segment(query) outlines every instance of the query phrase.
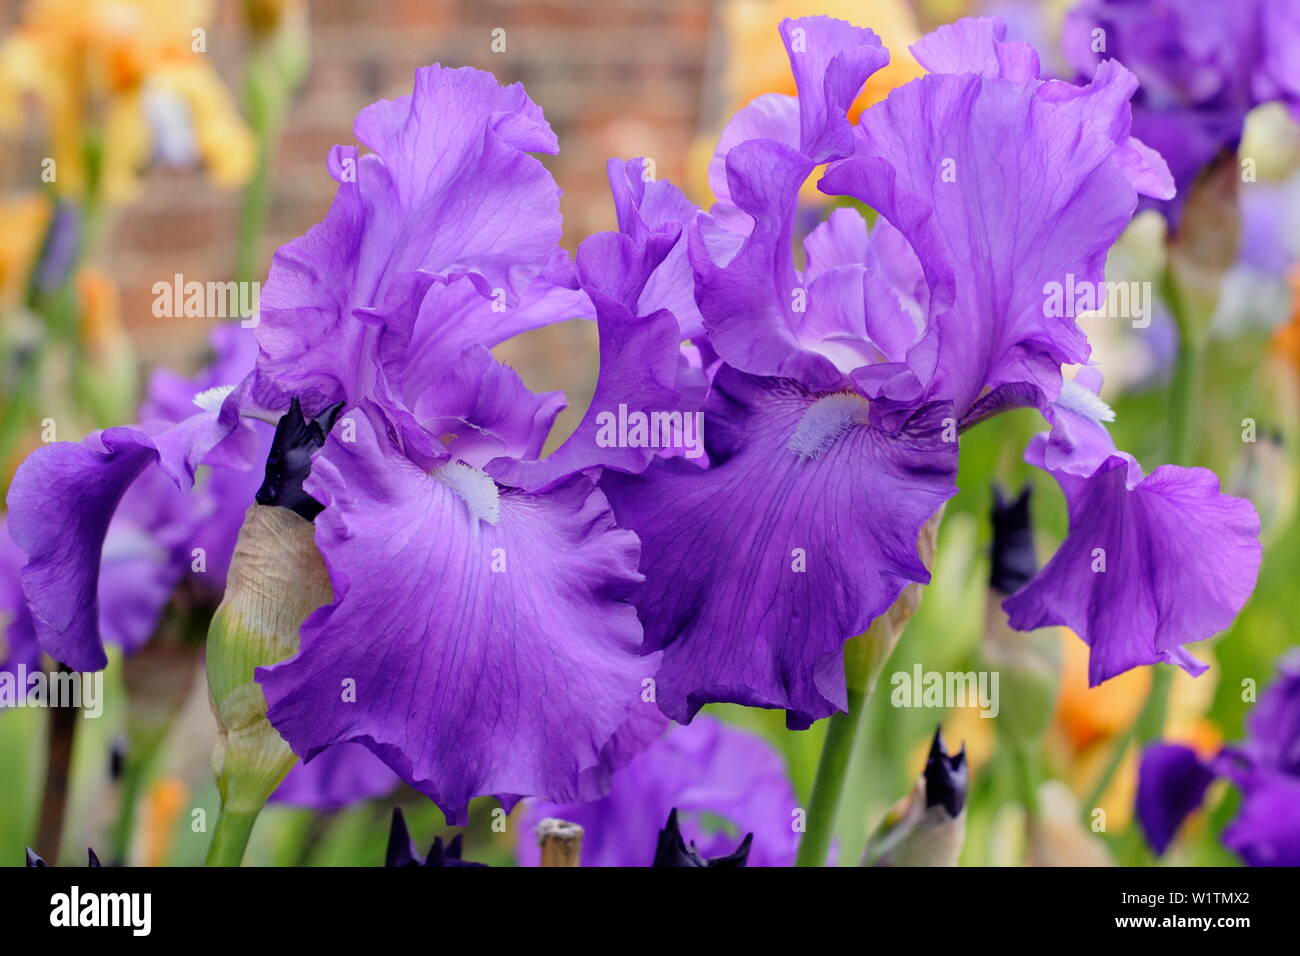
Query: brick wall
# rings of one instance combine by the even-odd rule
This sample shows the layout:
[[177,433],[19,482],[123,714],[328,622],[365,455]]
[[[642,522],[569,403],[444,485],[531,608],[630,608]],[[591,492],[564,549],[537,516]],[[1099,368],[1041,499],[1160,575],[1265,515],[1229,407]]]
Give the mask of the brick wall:
[[[545,159],[564,192],[565,240],[570,249],[588,232],[612,227],[614,220],[604,176],[605,159],[614,155],[653,155],[660,176],[682,181],[690,141],[699,125],[706,66],[711,62],[710,27],[715,14],[714,3],[685,0],[311,0],[312,65],[290,116],[276,159],[273,194],[263,252],[266,262],[274,248],[321,219],[335,188],[323,166],[330,145],[353,142],[350,123],[359,108],[377,98],[409,92],[414,68],[434,62],[492,70],[502,81],[523,81],[559,135],[562,153]],[[122,288],[123,316],[143,360],[185,368],[194,366],[206,336],[206,324],[196,319],[155,319],[151,313],[151,283],[178,273],[200,280],[230,277],[239,196],[210,187],[198,170],[150,170],[141,197],[114,217],[99,262]],[[549,331],[506,352],[534,389],[565,388],[578,406],[584,403],[594,377],[594,333],[590,328],[568,326]],[[208,33],[208,52],[231,87],[237,89],[242,40],[236,0],[217,0],[218,19]],[[6,0],[0,6],[0,30],[6,30],[17,20],[17,3]],[[36,184],[9,169],[0,178],[5,189]],[[491,51],[492,29],[506,29],[506,52]],[[39,131],[31,130],[24,152],[40,149]]]

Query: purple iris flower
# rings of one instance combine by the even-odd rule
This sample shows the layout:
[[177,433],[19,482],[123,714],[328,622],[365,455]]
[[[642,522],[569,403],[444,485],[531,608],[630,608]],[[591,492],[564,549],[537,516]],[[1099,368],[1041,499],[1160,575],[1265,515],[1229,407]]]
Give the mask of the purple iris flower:
[[[1169,198],[1173,182],[1160,156],[1130,134],[1133,75],[1113,61],[1101,65],[1085,87],[1043,79],[1032,47],[1006,41],[1000,20],[965,20],[939,29],[913,48],[932,74],[898,89],[851,127],[843,114],[854,93],[886,56],[874,34],[828,18],[806,18],[781,25],[800,95],[763,95],[737,114],[723,132],[710,172],[718,204],[684,223],[708,353],[711,390],[703,407],[708,468],[662,459],[640,474],[605,473],[601,480],[620,522],[642,537],[644,583],[635,591],[650,648],[665,652],[657,680],[659,706],[682,723],[712,700],[786,709],[789,725],[799,728],[846,706],[840,646],[889,606],[908,583],[929,581],[915,546],[922,526],[955,489],[956,433],[1005,407],[1028,403],[1054,417],[1064,365],[1088,362],[1088,345],[1071,315],[1053,315],[1044,302],[1048,282],[1102,282],[1105,255],[1134,212],[1138,194]],[[1063,556],[1044,570],[1018,602],[1017,627],[1041,627],[1048,615],[1064,616],[1094,647],[1094,680],[1155,660],[1185,661],[1178,647],[1224,628],[1253,586],[1259,557],[1250,505],[1219,495],[1209,472],[1173,468],[1127,488],[1097,460],[1074,465],[1104,508],[1093,520],[1111,537],[1094,543],[1127,554],[1162,553],[1166,564],[1105,579],[1117,608],[1150,610],[1135,632],[1119,610],[1088,620],[1099,582]],[[820,189],[860,199],[880,215],[872,227],[852,209],[839,209],[805,238],[802,269],[791,254],[799,188],[821,163],[830,163]],[[1072,592],[1062,611],[1032,599],[1063,588]],[[1063,551],[1087,543],[1091,528],[1074,534]],[[1111,525],[1126,509],[1139,519]],[[1186,600],[1178,614],[1159,613]]]
[[[37,450],[19,468],[8,495],[10,535],[28,558],[20,576],[41,648],[59,661],[77,670],[95,670],[106,664],[105,641],[133,651],[149,639],[173,590],[187,574],[212,596],[221,594],[246,493],[249,501],[260,473],[253,466],[264,454],[270,431],[258,422],[239,422],[233,408],[222,411],[228,393],[253,367],[253,340],[245,330],[229,326],[214,331],[215,361],[192,381],[160,370],[151,381],[140,411],[140,424],[95,432],[80,443],[56,442]],[[195,488],[196,471],[201,463],[216,466]]]
[[[263,296],[259,367],[240,395],[264,405],[299,397],[308,415],[337,400],[345,405],[303,488],[322,505],[315,537],[331,577],[335,601],[307,618],[298,655],[259,672],[272,723],[304,759],[344,740],[363,743],[458,823],[475,795],[588,799],[608,786],[609,774],[645,744],[639,714],[659,660],[643,653],[641,626],[627,596],[639,581],[637,537],[616,525],[608,504],[588,472],[643,469],[657,449],[598,442],[599,412],[624,407],[682,412],[703,388],[703,375],[679,354],[680,326],[650,283],[679,242],[680,228],[647,222],[634,236],[615,232],[586,239],[574,265],[559,250],[559,190],[531,152],[555,152],[554,135],[520,86],[500,87],[488,73],[434,67],[418,71],[412,95],[369,107],[357,119],[356,134],[373,152],[361,158],[337,149],[330,160],[341,186],[326,220],[278,252]],[[537,459],[563,397],[533,394],[488,348],[521,331],[565,318],[594,315],[601,335],[601,366],[592,407],[572,437],[542,462]]]
[[792,866],[798,842],[791,815],[798,803],[786,773],[784,761],[765,740],[706,715],[685,726],[673,726],[615,775],[610,793],[595,801],[562,805],[544,801],[527,802],[517,851],[520,865],[535,866],[541,856],[532,832],[539,820],[554,816],[581,825],[585,830],[582,858],[583,866],[650,866],[654,859],[659,832],[675,808],[682,839],[704,858],[728,857],[748,832],[753,834],[748,866]]
[[1217,777],[1225,777],[1238,787],[1243,797],[1237,816],[1223,833],[1223,842],[1251,866],[1300,866],[1300,656],[1292,654],[1282,660],[1279,677],[1260,698],[1248,722],[1248,739],[1243,743],[1226,747],[1213,760],[1203,761],[1189,746],[1165,743],[1153,745],[1144,752],[1138,773],[1137,816],[1149,843],[1159,853],[1164,853],[1186,816],[1201,805],[1208,786]]
[[1236,149],[1247,112],[1260,103],[1279,100],[1300,111],[1300,79],[1294,66],[1300,56],[1300,10],[1292,0],[1244,0],[1232,3],[1206,0],[1084,0],[1066,17],[1062,39],[1066,59],[1084,76],[1111,57],[1132,70],[1142,85],[1134,98],[1133,133],[1166,158],[1179,193],[1172,201],[1147,200],[1177,225],[1182,203],[1194,179],[1224,149]]

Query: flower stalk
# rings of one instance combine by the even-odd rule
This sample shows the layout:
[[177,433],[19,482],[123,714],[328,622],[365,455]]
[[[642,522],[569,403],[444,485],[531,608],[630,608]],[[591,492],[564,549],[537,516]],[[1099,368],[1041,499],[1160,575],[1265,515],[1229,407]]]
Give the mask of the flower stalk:
[[265,696],[255,680],[255,669],[287,658],[297,651],[299,628],[309,613],[333,598],[328,576],[315,543],[312,523],[286,507],[255,504],[248,510],[231,563],[225,597],[215,614],[208,635],[207,668],[210,701],[219,731],[212,764],[221,796],[221,811],[207,859],[208,865],[239,865],[256,817],[267,800],[298,759],[267,718]]
[[[844,786],[862,716],[886,663],[896,647],[905,625],[920,604],[921,585],[914,583],[908,585],[890,607],[872,622],[868,629],[845,643],[844,657],[847,709],[830,717],[808,808],[807,826],[797,852],[796,867],[824,866],[838,821]],[[943,510],[941,506],[922,528],[917,548],[927,568],[932,566],[939,524]]]

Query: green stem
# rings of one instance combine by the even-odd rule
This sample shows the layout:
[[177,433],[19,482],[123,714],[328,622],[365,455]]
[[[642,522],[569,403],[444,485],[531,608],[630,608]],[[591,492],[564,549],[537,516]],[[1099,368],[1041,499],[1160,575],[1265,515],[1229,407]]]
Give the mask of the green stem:
[[849,640],[844,646],[844,664],[847,693],[847,710],[830,716],[814,782],[806,820],[807,826],[796,855],[796,867],[824,866],[837,824],[842,796],[855,741],[867,704],[871,698],[880,674],[898,642],[906,615],[899,619],[892,608],[874,620],[866,632]]
[[1018,785],[1027,815],[1031,818],[1037,817],[1040,812],[1038,797],[1040,779],[1035,752],[1031,752],[1030,745],[1013,740],[1009,743],[1015,769]]
[[1167,268],[1162,280],[1163,295],[1178,329],[1178,343],[1170,385],[1169,400],[1169,459],[1171,463],[1188,466],[1195,463],[1196,453],[1194,437],[1201,385],[1203,342],[1204,337],[1198,328],[1201,323],[1195,322],[1172,270]]
[[1194,436],[1199,406],[1200,376],[1203,350],[1199,342],[1190,334],[1180,334],[1170,391],[1170,431],[1169,458],[1171,463],[1187,466],[1194,464],[1196,457]]
[[253,281],[258,271],[260,256],[259,242],[267,211],[269,190],[270,156],[270,143],[274,137],[272,133],[259,124],[256,133],[256,155],[254,172],[245,190],[241,206],[235,272],[236,280],[242,282]]
[[210,867],[225,866],[236,867],[240,865],[254,826],[260,811],[254,810],[236,811],[224,805],[219,814],[205,865]]
[[838,818],[840,804],[854,743],[868,696],[867,691],[850,689],[847,698],[849,710],[831,715],[815,779],[807,819],[807,827],[799,845],[795,866],[812,867],[824,865],[832,840]]

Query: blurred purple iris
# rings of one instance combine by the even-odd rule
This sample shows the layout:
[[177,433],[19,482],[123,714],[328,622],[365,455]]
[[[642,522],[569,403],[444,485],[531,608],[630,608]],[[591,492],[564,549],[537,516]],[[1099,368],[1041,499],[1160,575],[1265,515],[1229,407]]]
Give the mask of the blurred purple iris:
[[1160,207],[1176,226],[1188,188],[1221,150],[1237,148],[1248,111],[1260,103],[1279,100],[1300,112],[1300,7],[1291,0],[1157,0],[1082,0],[1066,19],[1061,36],[1066,57],[1084,77],[1112,58],[1131,70],[1141,84],[1133,100],[1133,133],[1165,157],[1179,191],[1172,200],[1154,196],[1145,202]]
[[[1114,60],[1100,65],[1086,86],[1042,80],[1035,51],[1007,40],[1001,20],[965,20],[940,28],[913,48],[931,74],[894,91],[851,128],[844,115],[853,94],[887,56],[874,34],[828,18],[805,18],[780,26],[800,95],[759,97],[725,128],[710,171],[717,205],[684,221],[711,390],[703,407],[708,469],[680,460],[658,460],[641,474],[606,473],[601,481],[619,521],[642,537],[644,583],[635,592],[650,648],[664,651],[657,696],[666,715],[685,723],[710,700],[786,709],[789,725],[799,728],[846,706],[840,647],[892,603],[907,583],[929,581],[915,546],[920,528],[955,490],[957,432],[1009,406],[1039,406],[1064,443],[1065,416],[1080,409],[1093,445],[1073,456],[1050,455],[1038,463],[1062,478],[1076,519],[1063,549],[1009,606],[1016,628],[1068,623],[1092,645],[1094,683],[1139,664],[1167,661],[1198,668],[1180,647],[1225,628],[1252,588],[1258,564],[1257,522],[1249,503],[1221,496],[1209,471],[1166,467],[1147,476],[1109,443],[1101,423],[1110,412],[1083,387],[1063,386],[1062,366],[1088,362],[1089,348],[1072,315],[1053,314],[1044,301],[1050,282],[1101,283],[1106,253],[1132,216],[1139,194],[1168,199],[1174,186],[1162,158],[1130,133],[1129,101],[1137,81]],[[799,189],[821,164],[830,162],[819,188],[861,200],[880,215],[871,226],[853,209],[839,209],[803,239],[803,268],[792,255]],[[1100,547],[1121,570],[1104,575],[1089,565]]]
[[554,816],[580,825],[585,829],[582,862],[585,866],[649,866],[654,861],[658,834],[674,809],[682,839],[704,858],[727,857],[747,834],[753,834],[747,866],[792,866],[798,841],[793,813],[798,804],[781,757],[763,739],[703,715],[688,726],[674,726],[616,774],[610,793],[595,801],[562,805],[543,801],[528,801],[517,854],[521,866],[536,866],[541,855],[532,831],[540,820]]
[[1261,696],[1249,720],[1247,741],[1224,748],[1216,758],[1205,762],[1189,746],[1160,742],[1143,753],[1139,774],[1136,813],[1148,841],[1158,854],[1165,852],[1185,818],[1201,805],[1208,786],[1218,777],[1226,778],[1238,787],[1243,799],[1236,817],[1223,833],[1223,842],[1251,866],[1300,866],[1300,657],[1293,653],[1281,661],[1279,677]]

